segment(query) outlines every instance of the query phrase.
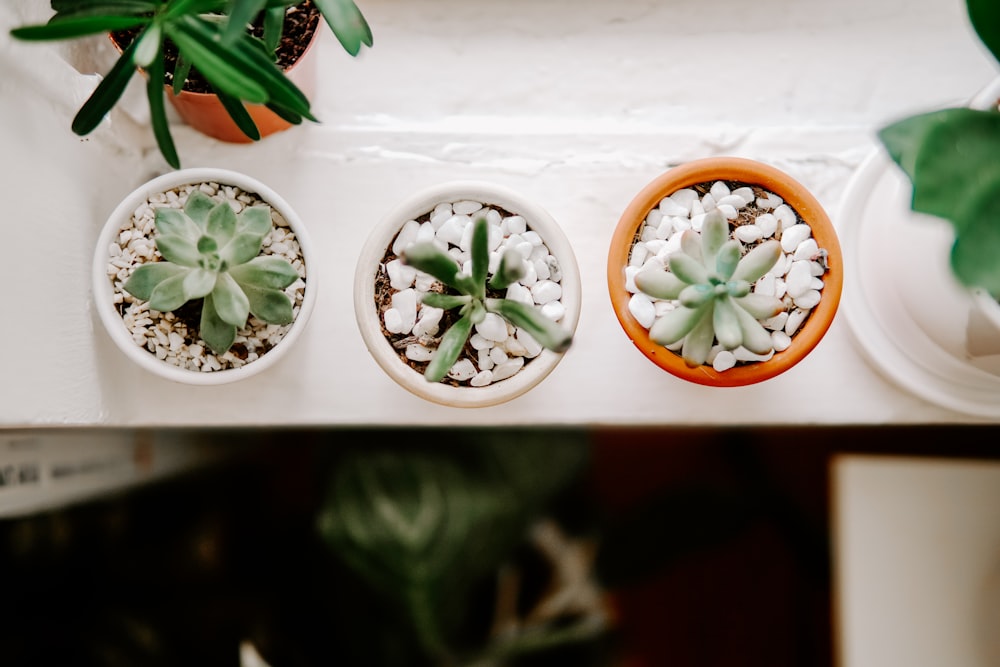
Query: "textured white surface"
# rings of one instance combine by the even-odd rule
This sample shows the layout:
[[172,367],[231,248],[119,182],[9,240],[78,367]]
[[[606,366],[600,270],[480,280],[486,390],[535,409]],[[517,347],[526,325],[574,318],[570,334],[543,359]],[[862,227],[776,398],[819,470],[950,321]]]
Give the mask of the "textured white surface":
[[834,461],[832,481],[835,548],[836,624],[839,667],[883,667],[890,664],[911,667],[996,667],[1000,660],[1000,462],[896,457],[844,456]]
[[[142,181],[168,169],[154,148],[135,94],[87,139],[70,132],[70,119],[108,65],[109,49],[101,38],[74,45],[13,43],[8,28],[47,16],[43,0],[20,0],[0,6],[0,123],[4,192],[9,196],[0,261],[4,308],[0,355],[3,377],[0,426],[64,425],[401,424],[620,424],[891,423],[969,421],[965,416],[932,406],[886,382],[856,351],[840,320],[806,361],[765,385],[723,390],[688,385],[656,369],[625,339],[611,308],[604,275],[608,241],[620,214],[637,190],[670,165],[697,157],[729,153],[771,162],[808,185],[834,218],[845,183],[873,146],[875,127],[906,112],[966,101],[997,74],[972,32],[961,0],[767,0],[749,5],[731,0],[645,0],[598,1],[370,0],[359,2],[375,33],[375,47],[352,60],[327,32],[320,46],[320,88],[313,106],[322,124],[304,126],[252,145],[217,144],[178,124],[175,133],[183,166],[219,166],[245,172],[281,192],[307,223],[322,256],[321,297],[309,329],[283,364],[238,386],[190,389],[148,376],[119,355],[90,315],[87,274],[97,232],[117,201]],[[431,405],[397,387],[370,358],[350,312],[355,261],[372,225],[397,202],[421,187],[453,179],[487,179],[520,191],[551,212],[570,238],[583,274],[584,303],[575,345],[547,381],[509,404],[470,411]],[[806,397],[791,414],[782,408],[788,397]]]

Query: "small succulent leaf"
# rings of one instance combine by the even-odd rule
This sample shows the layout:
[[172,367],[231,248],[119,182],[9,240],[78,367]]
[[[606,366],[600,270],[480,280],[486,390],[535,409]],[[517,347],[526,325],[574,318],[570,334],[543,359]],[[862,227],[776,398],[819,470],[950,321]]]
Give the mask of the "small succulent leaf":
[[199,229],[199,234],[204,233],[207,228],[207,218],[212,209],[220,205],[226,205],[217,201],[204,192],[198,189],[195,189],[190,192],[184,205],[183,211]]
[[178,236],[195,243],[204,232],[194,220],[183,211],[179,209],[168,207],[156,208],[155,217],[155,227],[160,238],[167,236]]
[[545,348],[560,353],[565,352],[570,346],[574,335],[567,329],[542,313],[540,309],[530,305],[509,299],[487,299],[485,303],[487,309],[499,315],[516,326],[527,332],[534,340]]
[[220,256],[226,266],[230,268],[247,263],[259,254],[262,246],[263,239],[258,235],[250,233],[239,233],[220,250]]
[[165,260],[183,266],[194,268],[198,268],[202,259],[202,255],[195,242],[181,235],[159,235],[156,240],[157,248]]
[[967,9],[971,23],[979,38],[992,54],[996,60],[1000,61],[1000,6],[992,0],[967,0]]
[[634,277],[635,285],[639,290],[651,297],[661,299],[677,299],[681,292],[688,284],[681,280],[671,272],[663,269],[649,267],[640,271]]
[[481,324],[485,319],[487,312],[484,304],[481,300],[471,297],[469,301],[462,309],[460,313],[469,317],[474,325]]
[[244,327],[250,311],[248,298],[236,281],[226,273],[221,273],[218,277],[211,295],[216,312],[221,320],[229,324],[239,327]]
[[148,301],[150,309],[162,312],[172,312],[187,302],[184,285],[187,271],[160,281],[152,291]]
[[720,345],[727,350],[731,350],[737,347],[742,343],[743,333],[738,317],[736,313],[737,309],[730,297],[726,297],[716,300],[712,321],[715,337]]
[[680,250],[699,262],[703,262],[701,241],[701,237],[698,232],[689,229],[682,232],[681,237]]
[[242,289],[248,300],[250,312],[256,317],[265,322],[278,325],[291,323],[294,319],[293,305],[288,295],[280,289],[261,287],[250,285],[243,285]]
[[764,328],[762,324],[743,308],[736,308],[735,312],[737,316],[742,333],[742,344],[746,349],[755,354],[763,355],[769,353],[774,349],[770,333]]
[[751,287],[750,283],[745,280],[730,280],[725,283],[724,288],[730,297],[743,297],[750,293]]
[[445,377],[460,355],[471,332],[473,323],[470,317],[464,316],[457,321],[444,333],[434,354],[424,373],[425,379],[430,382],[439,382]]
[[[161,23],[153,21],[141,34],[138,39],[134,56],[134,61],[136,66],[142,68],[148,68],[151,63],[160,55],[161,50],[163,33]],[[162,76],[158,81],[163,81]]]
[[732,276],[738,265],[742,256],[742,250],[739,241],[732,239],[723,243],[717,251],[715,267],[716,274],[723,280],[727,280]]
[[712,210],[707,213],[703,222],[701,234],[702,261],[706,269],[713,271],[717,271],[717,255],[720,249],[729,238],[729,224],[718,210]]
[[679,279],[688,284],[708,283],[709,279],[709,273],[707,268],[703,264],[696,259],[682,252],[676,252],[669,255],[667,259],[667,263],[670,269]]
[[211,236],[203,235],[198,240],[196,244],[199,252],[203,255],[210,255],[217,252],[219,247],[218,242],[213,238]]
[[231,267],[228,272],[240,285],[283,290],[296,281],[300,276],[294,267],[286,259],[276,256],[258,256],[246,263]]
[[783,253],[779,241],[769,240],[754,247],[743,256],[735,270],[731,276],[731,280],[744,280],[751,283],[756,281],[772,270]]
[[713,286],[707,283],[701,283],[694,285],[689,285],[685,286],[678,296],[680,303],[685,307],[694,309],[699,307],[715,297],[715,290]]
[[714,343],[713,314],[715,301],[710,301],[707,305],[704,314],[684,339],[681,351],[681,355],[687,365],[691,367],[699,366],[705,363],[710,353]]
[[422,242],[411,245],[403,252],[402,259],[405,263],[421,271],[430,275],[448,286],[468,294],[467,285],[465,290],[459,288],[456,278],[460,275],[460,268],[455,259],[442,250],[432,242]]
[[154,288],[163,281],[174,276],[189,272],[188,268],[180,266],[167,262],[151,262],[141,265],[135,269],[123,287],[128,293],[141,300],[148,301]]
[[751,293],[744,296],[734,298],[735,303],[753,317],[758,320],[765,320],[775,316],[785,309],[784,305],[781,300],[773,296],[763,294]]
[[505,289],[510,285],[521,279],[526,274],[525,262],[521,254],[518,250],[509,247],[502,255],[496,271],[491,278],[489,282],[489,287],[496,289]]
[[371,47],[373,43],[373,37],[370,27],[356,4],[351,0],[316,0],[316,4],[320,9],[323,16],[332,31],[346,52],[353,56],[358,54],[362,45]]
[[221,319],[215,307],[213,295],[209,294],[205,298],[202,309],[199,330],[199,336],[215,354],[221,355],[230,349],[235,341],[238,327]]
[[237,228],[238,232],[243,232],[255,234],[265,237],[272,229],[271,208],[265,205],[256,205],[245,209],[239,214]]
[[429,292],[422,294],[421,303],[428,306],[447,310],[464,306],[469,303],[472,297],[465,295],[457,295],[443,294],[435,292]]
[[489,260],[489,224],[483,216],[473,222],[473,229],[471,243],[471,280],[475,287],[475,291],[471,294],[478,299],[484,299]]
[[212,291],[215,285],[217,274],[213,271],[202,269],[194,269],[189,271],[185,277],[183,285],[185,300],[188,301],[204,297]]
[[223,247],[233,239],[236,233],[237,225],[237,217],[231,206],[223,202],[213,207],[209,212],[205,222],[205,231],[207,235],[214,239],[217,243],[217,247]]
[[701,319],[711,308],[711,299],[701,307],[693,309],[681,306],[665,313],[655,321],[649,330],[650,339],[659,344],[666,346],[676,343],[686,336],[698,323]]

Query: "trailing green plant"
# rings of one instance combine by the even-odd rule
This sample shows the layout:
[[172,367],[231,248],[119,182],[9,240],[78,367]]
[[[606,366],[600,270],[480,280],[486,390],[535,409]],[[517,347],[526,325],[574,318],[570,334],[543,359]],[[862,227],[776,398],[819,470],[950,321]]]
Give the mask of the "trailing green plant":
[[511,248],[503,253],[496,271],[489,276],[488,221],[481,216],[473,222],[470,274],[464,273],[456,260],[432,242],[415,243],[403,252],[402,260],[409,265],[434,277],[455,292],[449,294],[430,292],[423,295],[422,304],[446,310],[458,308],[460,316],[444,333],[433,357],[425,370],[425,378],[430,382],[438,382],[443,379],[458,358],[475,325],[481,323],[488,312],[494,313],[527,332],[543,347],[560,353],[566,351],[572,342],[572,333],[540,312],[536,307],[505,297],[490,297],[490,290],[501,291],[519,280],[525,273],[524,260],[518,251]]
[[667,257],[667,270],[646,268],[635,275],[635,283],[639,290],[653,298],[679,300],[678,306],[657,319],[649,329],[650,338],[661,345],[670,346],[683,340],[680,354],[688,365],[694,367],[705,363],[715,342],[728,350],[741,346],[756,354],[765,354],[773,349],[770,335],[759,321],[775,316],[785,308],[777,297],[750,292],[752,284],[772,269],[781,255],[780,243],[773,240],[765,241],[743,254],[740,241],[730,238],[728,223],[717,210],[706,214],[701,232],[687,230],[681,235],[681,248]]
[[[1000,157],[1000,114],[995,103],[988,109],[951,108],[921,113],[900,119],[880,129],[877,135],[892,159],[912,182],[911,209],[950,221],[954,230],[954,241],[950,253],[950,266],[955,277],[966,286],[982,288],[1000,298]],[[975,32],[994,58],[1000,60],[1000,6],[993,0],[967,0],[968,14]]]
[[300,277],[288,260],[273,256],[259,256],[263,241],[272,228],[270,208],[264,205],[250,206],[237,215],[228,203],[217,201],[196,189],[189,196],[183,209],[164,207],[155,210],[156,246],[165,261],[149,262],[138,267],[125,283],[124,289],[138,299],[148,301],[151,309],[163,312],[175,311],[190,300],[203,299],[199,335],[214,352],[222,355],[233,345],[238,329],[244,327],[250,314],[269,324],[288,324],[294,317],[291,299],[283,290]]
[[[261,104],[295,125],[304,119],[315,121],[308,99],[275,63],[274,54],[282,35],[286,8],[302,0],[50,0],[55,13],[45,24],[21,26],[11,30],[12,37],[33,41],[69,40],[96,34],[135,31],[135,36],[73,118],[71,129],[81,137],[93,131],[120,98],[133,75],[145,71],[147,96],[153,132],[164,159],[176,169],[181,166],[170,131],[165,108],[165,47],[170,42],[177,48],[178,58],[172,74],[174,95],[179,94],[193,67],[205,78],[241,131],[249,138],[257,141],[261,135],[243,104]],[[344,48],[351,56],[359,53],[362,44],[372,46],[371,30],[353,0],[312,0]],[[261,15],[265,36],[259,40],[246,27]]]

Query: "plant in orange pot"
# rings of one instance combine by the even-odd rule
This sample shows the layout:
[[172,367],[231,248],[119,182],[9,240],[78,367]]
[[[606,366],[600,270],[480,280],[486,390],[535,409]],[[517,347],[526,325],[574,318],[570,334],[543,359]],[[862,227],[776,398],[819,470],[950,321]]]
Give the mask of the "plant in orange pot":
[[313,118],[307,93],[297,84],[309,89],[309,67],[295,65],[308,50],[322,15],[348,54],[357,55],[362,44],[372,46],[372,35],[367,23],[353,0],[101,0],[50,0],[55,14],[44,24],[21,26],[10,31],[15,38],[32,41],[63,40],[108,33],[122,53],[71,122],[73,131],[82,137],[95,129],[121,97],[133,74],[144,73],[153,132],[164,159],[176,169],[181,165],[169,128],[164,101],[168,94],[184,121],[202,132],[225,141],[251,141]]
[[837,312],[843,283],[842,256],[836,232],[821,205],[804,186],[773,166],[745,158],[717,157],[693,161],[666,171],[643,188],[626,208],[613,235],[607,266],[608,285],[614,311],[626,334],[647,358],[674,376],[699,384],[713,386],[743,386],[771,379],[801,361],[823,338]]

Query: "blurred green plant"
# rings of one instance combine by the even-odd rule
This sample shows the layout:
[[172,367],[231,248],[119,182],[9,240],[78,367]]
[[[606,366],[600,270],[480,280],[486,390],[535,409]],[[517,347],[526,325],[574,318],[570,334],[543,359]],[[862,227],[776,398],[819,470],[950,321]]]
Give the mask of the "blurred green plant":
[[[21,26],[10,30],[14,38],[31,41],[69,40],[101,33],[137,32],[132,40],[72,120],[72,130],[81,137],[92,132],[121,97],[133,75],[146,72],[146,90],[153,131],[163,158],[176,169],[181,165],[168,124],[165,107],[165,52],[168,42],[177,47],[178,57],[172,78],[174,95],[179,94],[193,67],[203,75],[241,131],[255,141],[261,137],[244,104],[263,104],[290,123],[299,124],[304,119],[315,121],[308,99],[274,62],[274,54],[282,35],[286,9],[302,0],[50,0],[55,13],[45,24]],[[346,51],[356,56],[362,45],[372,46],[371,30],[353,0],[312,0]],[[264,38],[258,39],[246,28],[257,17],[262,16]]]
[[[995,102],[987,109],[951,108],[912,115],[881,128],[878,137],[895,163],[905,172],[913,187],[911,206],[914,211],[943,218],[953,225],[955,238],[950,254],[950,264],[955,277],[966,286],[982,288],[1000,298],[1000,155],[1000,113]],[[967,0],[968,15],[976,34],[995,59],[1000,60],[1000,4],[993,0]]]

